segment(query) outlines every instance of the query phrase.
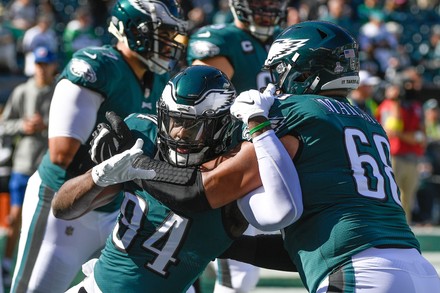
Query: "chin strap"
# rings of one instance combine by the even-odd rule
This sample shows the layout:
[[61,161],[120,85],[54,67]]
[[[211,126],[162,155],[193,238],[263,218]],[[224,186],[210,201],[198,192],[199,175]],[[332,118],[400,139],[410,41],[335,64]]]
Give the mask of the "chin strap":
[[[136,58],[142,62],[150,71],[156,73],[160,75],[165,73],[169,70],[170,66],[169,61],[160,59],[156,52],[151,59],[147,59],[138,53],[132,50],[135,54]],[[112,34],[121,42],[128,48],[130,48],[127,37],[124,32],[124,25],[122,21],[119,21],[119,30],[112,21],[109,23],[108,31]],[[156,49],[158,42],[154,39]]]
[[129,49],[128,41],[126,36],[124,32],[124,25],[122,21],[119,21],[119,29],[117,28],[113,22],[110,22],[108,29],[108,31],[112,34],[121,42],[123,42]]
[[253,36],[254,36],[264,43],[265,42],[273,35],[274,29],[276,27],[270,26],[272,27],[267,27],[259,26],[254,24],[250,24],[249,26],[249,30]]

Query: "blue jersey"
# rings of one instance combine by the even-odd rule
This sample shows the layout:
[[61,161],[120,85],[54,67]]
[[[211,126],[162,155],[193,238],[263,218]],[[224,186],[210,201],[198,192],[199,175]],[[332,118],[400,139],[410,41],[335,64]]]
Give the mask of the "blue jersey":
[[395,181],[390,161],[390,148],[387,136],[380,124],[371,116],[349,103],[347,99],[337,99],[315,95],[285,95],[276,99],[269,113],[271,122],[278,136],[289,134],[299,138],[301,145],[295,160],[303,195],[304,212],[298,221],[283,230],[285,247],[297,267],[303,282],[310,292],[315,292],[320,282],[335,269],[348,262],[353,255],[368,248],[376,246],[405,247],[419,249],[419,244],[406,221],[399,197],[399,190]]
[[[214,259],[230,246],[234,238],[240,235],[245,229],[247,225],[237,207],[235,202],[223,208],[197,213],[175,213],[168,208],[134,183],[129,181],[124,188],[124,198],[118,220],[113,232],[109,237],[105,247],[94,269],[94,277],[100,289],[104,292],[185,292],[204,270],[208,263]],[[156,144],[157,126],[155,117],[141,114],[133,114],[126,119],[127,124],[134,134],[144,140],[144,154],[153,157],[157,152]]]

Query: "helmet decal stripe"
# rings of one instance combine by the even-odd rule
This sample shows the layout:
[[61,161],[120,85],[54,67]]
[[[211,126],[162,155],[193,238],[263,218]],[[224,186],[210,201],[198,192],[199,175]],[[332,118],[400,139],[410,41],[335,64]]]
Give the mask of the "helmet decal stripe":
[[294,62],[296,62],[296,61],[299,57],[301,55],[296,52],[293,56],[291,60]]
[[178,29],[181,34],[185,33],[188,25],[186,21],[175,16],[168,8],[163,2],[154,0],[147,0],[149,1],[141,0],[128,0],[129,3],[136,9],[142,13],[149,15],[152,18],[153,22],[157,22],[159,17],[163,18],[162,21],[164,23],[171,23],[175,25]]
[[296,51],[300,48],[305,45],[308,40],[309,39],[298,39],[294,40],[288,39],[280,39],[275,41],[272,45],[268,54],[268,56],[265,62],[265,66],[269,66],[273,61],[280,58],[291,54]]
[[143,13],[148,13],[143,6],[143,3],[141,1],[137,0],[129,0],[130,4],[135,8]]

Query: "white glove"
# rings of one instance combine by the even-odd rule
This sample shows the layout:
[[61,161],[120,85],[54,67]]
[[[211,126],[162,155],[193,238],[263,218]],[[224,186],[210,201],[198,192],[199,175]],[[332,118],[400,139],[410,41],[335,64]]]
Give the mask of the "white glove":
[[133,168],[132,165],[133,161],[143,153],[142,148],[144,142],[142,139],[138,139],[132,148],[114,156],[106,160],[92,168],[92,178],[96,185],[103,187],[129,181],[136,179],[151,179],[156,176],[156,172],[153,170],[149,170]]
[[263,93],[256,90],[250,90],[242,92],[235,100],[230,109],[231,114],[242,121],[247,124],[249,119],[255,116],[263,116],[268,118],[268,113],[274,101],[275,97],[276,85],[269,83]]

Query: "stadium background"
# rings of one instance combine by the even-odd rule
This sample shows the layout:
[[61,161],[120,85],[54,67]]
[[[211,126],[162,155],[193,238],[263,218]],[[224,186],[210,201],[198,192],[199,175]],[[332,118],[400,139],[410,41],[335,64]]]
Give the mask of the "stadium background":
[[[405,0],[383,0],[378,2],[384,6],[393,1],[402,5],[388,15],[388,21],[399,24],[399,43],[410,60],[410,66],[414,66],[422,74],[424,81],[423,87],[417,94],[416,98],[423,102],[431,98],[440,99],[440,42],[436,49],[437,55],[431,55],[430,38],[435,28],[440,28],[440,0],[429,1]],[[108,11],[115,1],[109,0],[34,0],[34,4],[48,3],[53,9],[55,20],[54,29],[60,38],[67,23],[72,18],[75,11],[78,7],[88,5],[94,19],[95,33],[102,38],[103,44],[112,40],[106,30],[106,24],[108,20]],[[261,278],[255,292],[306,292],[297,274],[267,270],[262,270]],[[436,269],[440,274],[440,227],[412,227],[421,244],[423,254],[435,265]],[[215,12],[219,11],[219,1],[202,0],[182,1],[184,9],[188,12],[195,8],[200,8],[206,13],[203,21],[192,20],[189,14],[192,32],[198,27],[212,22]],[[0,105],[5,103],[14,87],[28,78],[21,73],[12,74],[0,67]],[[326,4],[327,0],[305,1],[290,1],[291,6],[297,8],[301,5],[310,5],[310,11],[306,19],[314,19]],[[214,274],[211,267],[208,267],[201,279],[203,293],[211,292],[214,280]],[[4,13],[14,0],[0,0],[0,14]],[[359,0],[347,0],[346,2],[353,11],[365,1]],[[4,231],[0,228],[0,252],[3,251],[5,242]],[[65,63],[62,45],[60,45],[59,51],[60,65]],[[19,66],[23,66],[23,52],[17,52],[17,59]],[[353,25],[350,29],[358,29],[360,26]],[[75,282],[77,282],[83,277],[79,274]],[[352,14],[352,17],[356,24],[356,14]]]

